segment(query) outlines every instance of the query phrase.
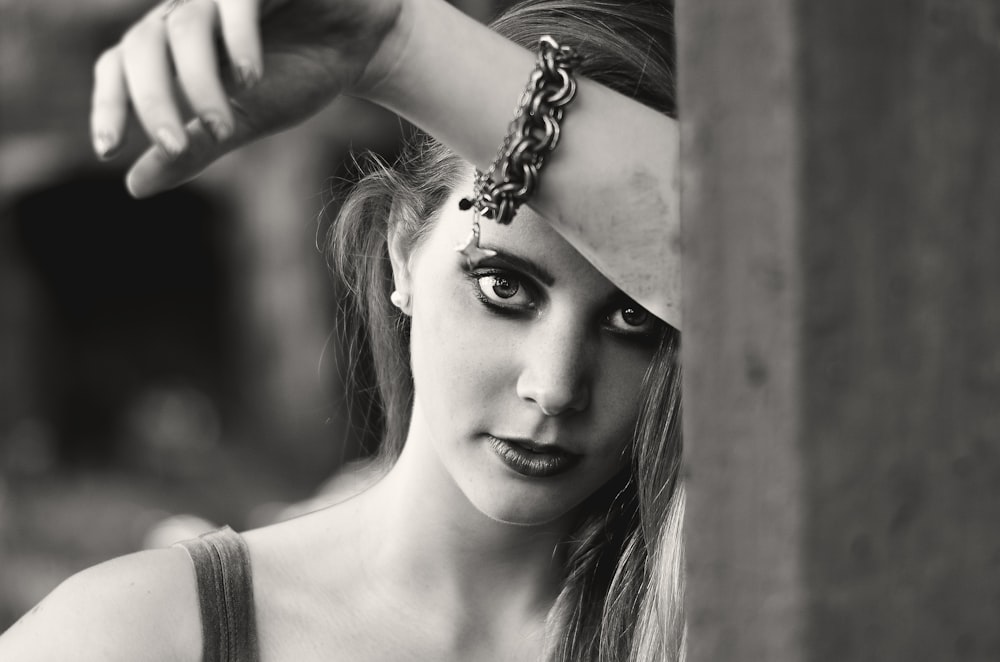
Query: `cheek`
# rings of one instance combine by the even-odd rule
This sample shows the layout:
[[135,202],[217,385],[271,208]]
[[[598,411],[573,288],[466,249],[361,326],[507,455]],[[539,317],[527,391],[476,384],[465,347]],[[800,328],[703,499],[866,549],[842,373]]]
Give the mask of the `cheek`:
[[482,403],[499,396],[506,377],[495,358],[496,343],[491,342],[490,329],[485,327],[478,306],[463,275],[444,269],[423,273],[414,282],[414,305],[411,323],[411,356],[416,395],[427,415],[459,421],[473,417],[482,409]]
[[607,440],[609,454],[620,454],[633,438],[642,402],[642,383],[653,353],[615,345],[602,349],[600,363],[596,366],[591,414],[593,426],[601,431],[601,437]]

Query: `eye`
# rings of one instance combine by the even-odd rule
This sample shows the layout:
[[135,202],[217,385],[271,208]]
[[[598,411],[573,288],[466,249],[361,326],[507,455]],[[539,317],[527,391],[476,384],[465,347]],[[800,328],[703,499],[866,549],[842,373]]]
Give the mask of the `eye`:
[[482,295],[481,299],[485,304],[501,307],[523,308],[533,307],[534,302],[521,280],[508,272],[496,271],[475,276],[479,290]]
[[651,334],[657,330],[660,323],[642,307],[634,303],[627,303],[614,310],[607,318],[607,322],[615,331],[625,334],[635,334],[640,335]]

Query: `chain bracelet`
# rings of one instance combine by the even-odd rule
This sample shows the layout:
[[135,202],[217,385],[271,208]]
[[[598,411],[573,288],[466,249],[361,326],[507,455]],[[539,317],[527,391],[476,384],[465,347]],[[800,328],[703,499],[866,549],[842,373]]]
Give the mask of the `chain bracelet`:
[[558,143],[565,108],[575,97],[577,85],[572,73],[581,60],[572,48],[560,45],[551,37],[547,35],[540,38],[536,65],[521,97],[507,133],[492,163],[486,172],[476,171],[472,197],[461,199],[460,208],[466,210],[473,207],[478,214],[506,225],[512,221],[519,206],[529,198],[538,186],[539,174],[549,153],[553,151]]

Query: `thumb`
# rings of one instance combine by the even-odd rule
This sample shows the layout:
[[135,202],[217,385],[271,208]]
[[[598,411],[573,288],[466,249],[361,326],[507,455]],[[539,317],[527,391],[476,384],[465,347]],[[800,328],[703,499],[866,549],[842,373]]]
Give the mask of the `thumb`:
[[247,127],[238,122],[233,135],[222,142],[217,141],[198,119],[194,119],[184,127],[188,137],[188,145],[184,152],[175,157],[168,156],[160,149],[154,146],[146,150],[132,166],[126,175],[126,186],[130,194],[136,198],[145,198],[176,187],[195,178],[211,164],[229,152],[248,142],[251,136]]

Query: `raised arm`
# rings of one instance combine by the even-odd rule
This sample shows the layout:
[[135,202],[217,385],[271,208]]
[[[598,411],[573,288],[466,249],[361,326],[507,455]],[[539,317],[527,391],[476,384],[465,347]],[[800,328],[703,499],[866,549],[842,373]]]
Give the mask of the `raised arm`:
[[[603,86],[580,79],[577,97],[566,113],[560,143],[542,172],[540,188],[529,203],[612,281],[631,285],[630,295],[660,317],[680,327],[680,240],[678,180],[678,126],[675,120]],[[440,140],[482,170],[488,167],[504,136],[535,59],[534,55],[482,26],[444,2],[415,0],[405,4],[404,23],[411,25],[394,67],[362,95],[398,113]]]
[[[502,140],[535,61],[533,54],[495,33],[441,0],[289,0],[259,4],[259,0],[181,0],[153,10],[100,60],[96,75],[92,129],[98,154],[112,154],[123,131],[129,101],[151,140],[160,146],[144,154],[128,174],[128,186],[136,196],[146,196],[188,180],[219,156],[249,141],[302,121],[341,93],[366,98],[397,112],[483,170],[491,163]],[[676,327],[680,325],[680,276],[677,177],[678,131],[676,121],[603,86],[581,79],[578,94],[564,121],[561,142],[546,164],[539,189],[529,204],[551,222],[581,253],[641,304]],[[189,122],[182,132],[180,105],[173,90],[172,70],[176,70],[180,88],[201,120]],[[223,52],[214,52],[215,32],[223,35]]]

